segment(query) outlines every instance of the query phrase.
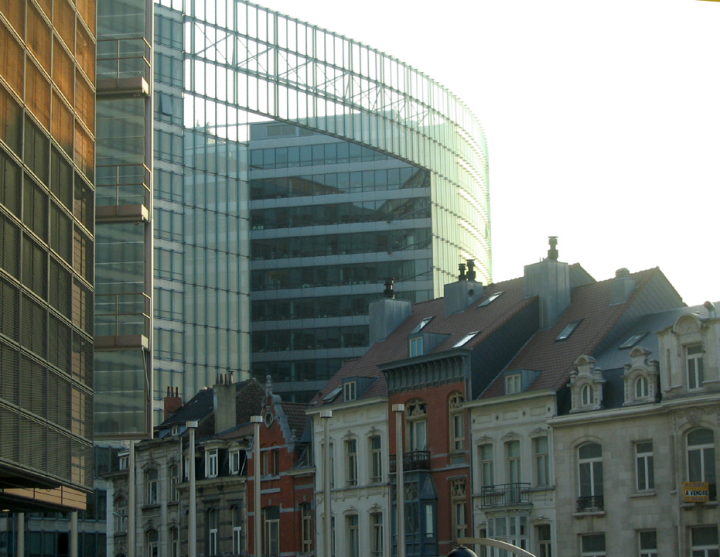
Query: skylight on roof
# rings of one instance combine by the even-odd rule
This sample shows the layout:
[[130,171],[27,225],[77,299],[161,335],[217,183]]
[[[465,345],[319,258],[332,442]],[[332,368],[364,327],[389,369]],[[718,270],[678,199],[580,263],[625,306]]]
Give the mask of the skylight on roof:
[[340,386],[335,389],[323,398],[323,401],[328,402],[332,401],[342,390],[342,386]]
[[412,334],[420,332],[433,318],[432,316],[423,319],[411,332],[410,334]]
[[633,347],[647,335],[647,331],[639,334],[633,335],[620,345],[618,349],[625,349]]
[[579,320],[567,324],[560,334],[555,340],[558,341],[567,340],[573,333],[581,322],[583,320]]
[[499,291],[494,293],[490,296],[484,301],[478,305],[478,308],[486,307],[499,297],[505,292],[503,291]]
[[453,348],[461,347],[464,345],[476,336],[479,332],[480,331],[477,331],[469,333],[453,346]]

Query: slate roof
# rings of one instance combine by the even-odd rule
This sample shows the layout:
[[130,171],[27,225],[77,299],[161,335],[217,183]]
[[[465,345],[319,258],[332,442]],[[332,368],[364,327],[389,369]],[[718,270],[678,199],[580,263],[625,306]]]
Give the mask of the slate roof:
[[[580,286],[572,290],[570,304],[553,326],[537,332],[514,359],[506,366],[506,370],[524,369],[542,372],[527,391],[542,390],[558,390],[567,384],[575,359],[581,355],[593,355],[603,341],[648,285],[655,279],[659,280],[674,293],[678,301],[682,302],[657,267],[647,270],[630,274],[637,286],[625,302],[621,303],[611,304],[611,286],[613,279]],[[500,374],[481,395],[480,399],[502,396],[504,375]],[[561,341],[555,340],[568,324],[578,320],[582,320],[569,338]]]
[[306,416],[305,411],[309,405],[305,403],[282,402],[282,408],[288,421],[288,425],[291,431],[292,432],[296,432],[298,438],[301,438],[306,424]]
[[207,388],[200,391],[191,399],[165,420],[159,427],[165,427],[172,424],[184,424],[188,421],[198,421],[204,418],[213,411],[213,389]]
[[[474,338],[461,347],[468,350],[479,345],[510,319],[535,301],[535,297],[523,297],[523,279],[519,278],[484,286],[483,297],[464,311],[445,317],[444,312],[444,299],[440,298],[426,302],[415,304],[411,315],[392,332],[386,340],[374,344],[363,357],[346,363],[326,384],[322,390],[316,395],[311,403],[315,408],[343,400],[340,395],[332,401],[323,401],[324,397],[342,385],[343,379],[354,377],[372,377],[377,380],[358,398],[363,399],[387,395],[387,384],[378,366],[409,358],[408,336],[423,319],[430,317],[434,318],[421,330],[425,333],[449,335],[428,354],[436,354],[452,349],[455,344],[470,332],[480,331]],[[486,307],[481,308],[477,307],[493,294],[500,291],[504,293]]]

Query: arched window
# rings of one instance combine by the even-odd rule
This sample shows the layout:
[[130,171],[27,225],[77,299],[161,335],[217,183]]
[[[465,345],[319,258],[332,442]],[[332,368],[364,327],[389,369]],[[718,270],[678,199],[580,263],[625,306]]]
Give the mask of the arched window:
[[687,436],[688,468],[688,477],[689,481],[698,482],[707,482],[709,485],[710,495],[712,500],[716,500],[716,467],[714,441],[714,434],[712,430],[707,428],[698,428],[689,432]]
[[635,382],[635,398],[637,399],[644,398],[648,396],[648,383],[647,379],[643,376],[639,376]]
[[603,488],[602,446],[597,443],[587,443],[578,448],[578,456],[579,495],[577,508],[579,512],[587,510],[600,510],[604,509]]
[[586,385],[582,386],[581,391],[581,402],[582,406],[587,406],[591,404],[593,399],[591,386],[586,384]]
[[407,440],[407,452],[427,451],[427,403],[421,400],[414,400],[407,404],[406,411],[406,421],[407,428],[406,432]]
[[465,418],[462,406],[464,398],[460,392],[455,392],[450,395],[448,403],[450,428],[450,451],[463,451],[465,448]]

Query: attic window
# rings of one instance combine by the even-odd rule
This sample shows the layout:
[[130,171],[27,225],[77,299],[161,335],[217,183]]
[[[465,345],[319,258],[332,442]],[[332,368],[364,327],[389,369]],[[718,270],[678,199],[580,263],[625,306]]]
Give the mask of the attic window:
[[624,342],[619,346],[619,349],[627,349],[633,347],[648,334],[646,333],[637,334],[630,337]]
[[414,357],[419,356],[423,354],[423,341],[422,337],[418,337],[410,339],[409,343],[409,347],[410,357]]
[[341,391],[343,387],[338,387],[332,391],[327,395],[323,398],[323,401],[328,402],[332,401]]
[[432,316],[423,319],[411,332],[410,334],[412,334],[420,332],[433,318]]
[[469,333],[453,346],[453,348],[461,347],[471,340],[472,339],[478,334],[479,334],[479,331],[477,331]]
[[357,395],[356,382],[354,381],[349,381],[344,384],[344,401],[346,402],[353,401],[357,399]]
[[579,320],[567,324],[560,334],[555,341],[567,340],[573,333],[581,322],[583,320]]
[[490,296],[484,301],[480,304],[479,303],[478,308],[480,308],[485,307],[489,305],[504,293],[504,291],[499,291],[494,293]]
[[179,426],[174,426],[171,428],[171,432],[170,432],[172,436],[176,436],[179,435]]

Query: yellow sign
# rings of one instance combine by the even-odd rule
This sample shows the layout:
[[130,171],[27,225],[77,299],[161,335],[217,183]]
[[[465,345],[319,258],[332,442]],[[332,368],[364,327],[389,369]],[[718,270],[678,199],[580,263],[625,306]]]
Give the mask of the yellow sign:
[[706,482],[683,482],[683,498],[684,502],[709,502],[709,484]]

